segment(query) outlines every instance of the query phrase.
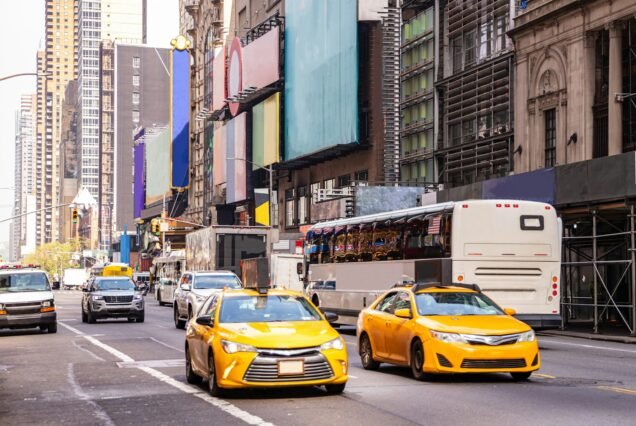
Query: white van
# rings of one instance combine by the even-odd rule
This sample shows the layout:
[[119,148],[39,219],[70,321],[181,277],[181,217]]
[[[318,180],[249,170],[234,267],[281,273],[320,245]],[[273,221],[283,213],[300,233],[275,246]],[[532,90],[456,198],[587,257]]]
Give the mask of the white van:
[[56,311],[53,293],[46,273],[39,269],[2,265],[0,269],[0,329],[5,328],[15,329],[22,328],[34,328],[39,327],[41,331],[47,331],[51,333],[57,333],[57,326]]

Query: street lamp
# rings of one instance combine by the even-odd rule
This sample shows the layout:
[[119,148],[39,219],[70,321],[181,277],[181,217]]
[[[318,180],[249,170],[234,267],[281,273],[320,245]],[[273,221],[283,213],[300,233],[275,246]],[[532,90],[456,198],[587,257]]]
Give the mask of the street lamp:
[[273,171],[272,164],[267,166],[257,163],[251,161],[243,158],[227,157],[226,156],[226,160],[240,161],[244,161],[251,164],[257,166],[255,167],[261,168],[267,171],[269,175],[269,223],[270,227],[273,227],[273,205],[272,201],[273,187]]
[[28,72],[24,73],[19,73],[6,76],[2,77],[0,77],[0,81],[2,81],[17,77],[24,76],[29,76],[46,77],[52,75],[52,73],[50,72],[41,73],[33,72]]

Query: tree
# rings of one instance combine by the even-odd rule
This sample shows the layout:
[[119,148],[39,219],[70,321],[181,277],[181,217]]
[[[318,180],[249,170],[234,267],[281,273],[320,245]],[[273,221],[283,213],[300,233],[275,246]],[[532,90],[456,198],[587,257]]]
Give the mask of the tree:
[[77,241],[73,240],[65,243],[55,242],[48,243],[37,247],[35,252],[26,256],[23,261],[23,264],[36,264],[52,276],[57,272],[61,278],[64,269],[73,267],[72,254],[77,252],[77,248],[82,249],[85,245],[83,241]]

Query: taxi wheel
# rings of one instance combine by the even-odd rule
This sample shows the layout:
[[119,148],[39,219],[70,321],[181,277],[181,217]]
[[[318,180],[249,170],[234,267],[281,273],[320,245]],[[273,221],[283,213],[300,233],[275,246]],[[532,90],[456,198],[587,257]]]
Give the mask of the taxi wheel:
[[197,385],[201,383],[202,381],[201,377],[199,376],[193,371],[191,363],[191,357],[188,345],[186,348],[185,355],[186,359],[185,360],[186,375],[186,379],[189,384],[193,384]]
[[209,358],[208,371],[209,369],[208,378],[208,384],[209,392],[213,397],[218,397],[222,396],[223,392],[222,388],[219,387],[216,380],[215,367],[214,358],[212,353],[210,353]]
[[373,359],[373,352],[370,340],[367,334],[363,334],[360,339],[360,356],[362,365],[364,369],[369,370],[377,370],[381,364]]
[[341,394],[344,390],[346,386],[346,382],[341,384],[325,385],[326,390],[328,395],[337,395]]
[[411,349],[411,356],[410,363],[413,376],[417,380],[423,380],[427,377],[423,370],[424,362],[424,351],[422,342],[418,339],[413,342]]
[[532,372],[517,372],[513,373],[510,373],[514,381],[521,381],[529,379],[530,375],[531,377]]

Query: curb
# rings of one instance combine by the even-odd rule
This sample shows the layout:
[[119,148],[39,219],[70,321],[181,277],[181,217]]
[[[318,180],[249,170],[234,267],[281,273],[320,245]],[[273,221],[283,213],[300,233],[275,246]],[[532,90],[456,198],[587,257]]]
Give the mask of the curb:
[[536,333],[540,336],[555,336],[579,338],[584,339],[591,340],[612,342],[630,344],[636,344],[636,337],[626,336],[616,336],[596,334],[575,332],[563,331],[540,331]]

